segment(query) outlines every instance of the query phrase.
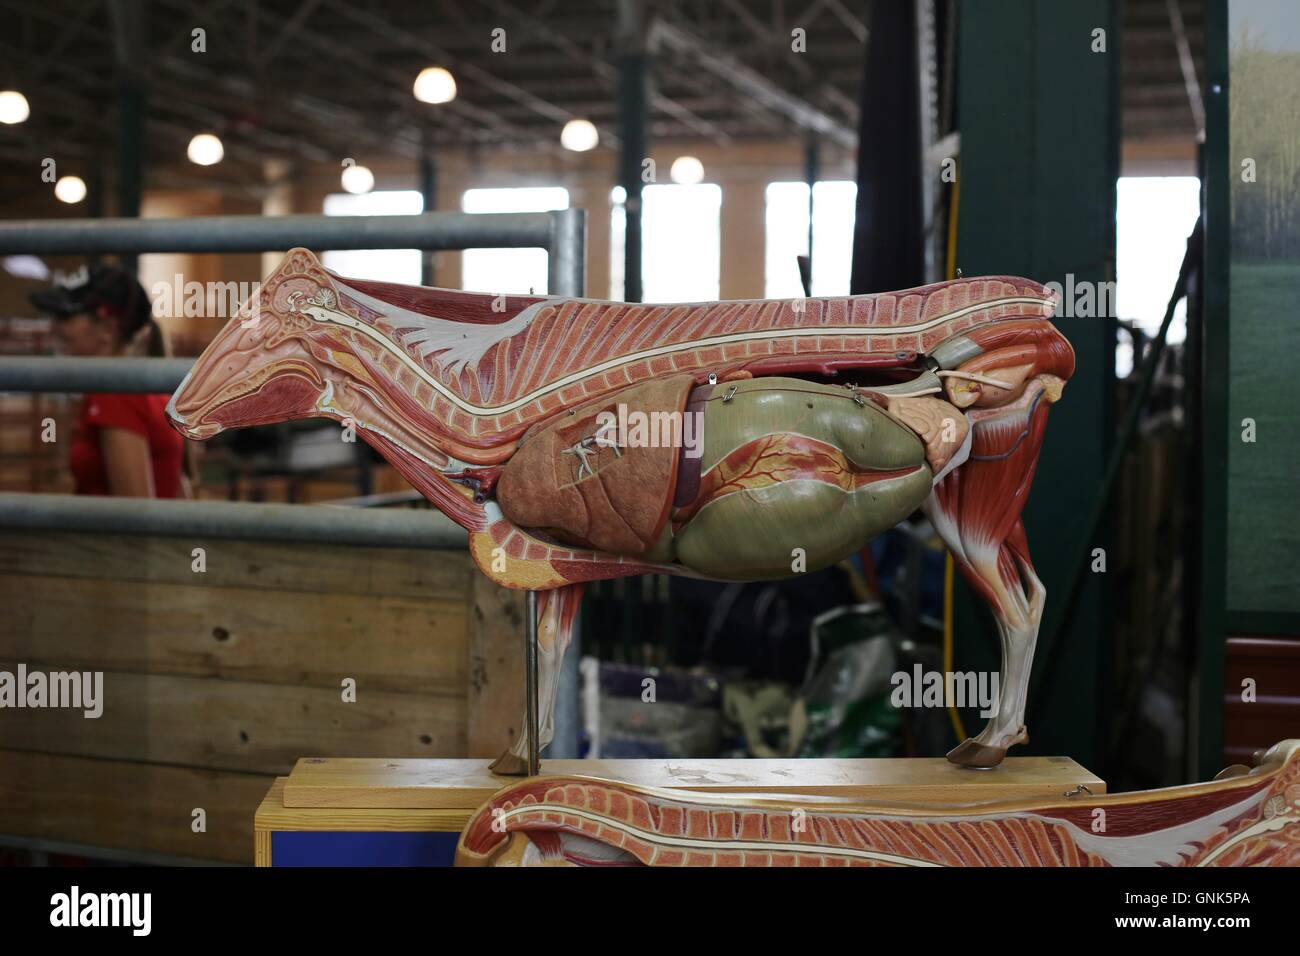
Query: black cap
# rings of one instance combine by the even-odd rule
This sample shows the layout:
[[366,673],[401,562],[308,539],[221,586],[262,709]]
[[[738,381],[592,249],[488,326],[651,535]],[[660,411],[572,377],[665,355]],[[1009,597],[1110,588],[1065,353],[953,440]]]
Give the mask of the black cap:
[[55,319],[67,318],[83,313],[93,313],[103,307],[121,322],[124,334],[132,334],[146,323],[151,316],[151,303],[143,288],[135,277],[121,269],[100,264],[92,264],[75,273],[65,282],[29,294],[29,299],[39,311]]

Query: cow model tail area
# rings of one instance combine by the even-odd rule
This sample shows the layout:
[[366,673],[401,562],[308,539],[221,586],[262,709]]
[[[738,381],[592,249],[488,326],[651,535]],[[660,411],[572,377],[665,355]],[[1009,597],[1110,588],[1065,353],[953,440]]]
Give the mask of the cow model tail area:
[[1054,327],[1045,322],[1026,327],[981,329],[986,351],[949,377],[949,400],[965,410],[972,431],[968,460],[938,480],[924,509],[952,554],[957,567],[988,604],[996,620],[1001,642],[1001,679],[996,713],[976,737],[966,740],[948,754],[949,761],[978,769],[998,766],[1011,746],[1029,742],[1024,713],[1032,661],[1047,591],[1034,570],[1021,517],[1035,471],[1050,405],[1059,399],[1074,365],[1073,349]]

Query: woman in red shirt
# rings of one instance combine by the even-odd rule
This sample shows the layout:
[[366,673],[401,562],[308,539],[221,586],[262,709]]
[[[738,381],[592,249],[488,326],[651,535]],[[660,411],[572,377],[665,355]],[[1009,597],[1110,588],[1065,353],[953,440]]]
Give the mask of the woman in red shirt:
[[[168,425],[165,415],[168,394],[91,393],[84,396],[73,433],[69,459],[77,494],[170,498],[189,497],[189,482],[183,474],[185,439]],[[120,269],[97,265],[90,267],[72,283],[33,293],[29,298],[38,309],[57,320],[55,329],[67,353],[80,356],[166,355],[165,338],[152,316],[150,299],[134,276]]]

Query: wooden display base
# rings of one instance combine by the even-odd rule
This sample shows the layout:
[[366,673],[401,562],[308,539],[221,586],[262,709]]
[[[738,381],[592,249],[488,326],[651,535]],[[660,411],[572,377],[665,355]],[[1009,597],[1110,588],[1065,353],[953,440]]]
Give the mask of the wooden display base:
[[[287,778],[278,778],[255,816],[257,865],[300,863],[319,865],[441,865],[449,862],[456,838],[474,811],[502,787],[520,778],[497,777],[487,770],[488,760],[301,758]],[[977,771],[956,767],[942,758],[808,759],[760,760],[695,759],[545,760],[541,774],[582,774],[646,786],[718,793],[743,792],[846,796],[872,801],[919,804],[972,803],[1012,799],[1057,798],[1083,784],[1094,795],[1106,792],[1104,782],[1067,757],[1011,757],[993,771]]]
[[[679,759],[545,760],[542,764],[542,775],[588,775],[644,786],[710,792],[767,792],[812,795],[853,796],[893,802],[966,802],[1058,796],[1082,783],[1095,793],[1104,792],[1103,782],[1066,757],[1011,757],[993,771],[977,771],[955,766],[943,758]],[[422,809],[476,809],[503,786],[517,779],[492,775],[485,760],[301,758],[283,788],[285,808]]]

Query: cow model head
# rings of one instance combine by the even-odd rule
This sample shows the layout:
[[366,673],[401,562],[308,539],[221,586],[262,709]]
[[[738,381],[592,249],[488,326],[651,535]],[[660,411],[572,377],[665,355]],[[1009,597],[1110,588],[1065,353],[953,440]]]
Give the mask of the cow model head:
[[358,434],[406,470],[442,469],[449,461],[445,451],[436,441],[427,410],[412,397],[412,386],[395,358],[401,350],[381,325],[368,320],[365,306],[352,302],[345,310],[334,278],[308,250],[295,248],[203,352],[167,406],[172,425],[191,439],[207,439],[224,430],[321,416],[354,424]]
[[333,400],[347,374],[346,365],[335,360],[341,351],[341,328],[320,322],[315,315],[332,304],[335,295],[324,272],[309,253],[295,249],[286,261],[237,312],[201,355],[166,407],[174,426],[191,439],[206,439],[226,429],[318,416],[345,418],[351,410],[339,408]]

